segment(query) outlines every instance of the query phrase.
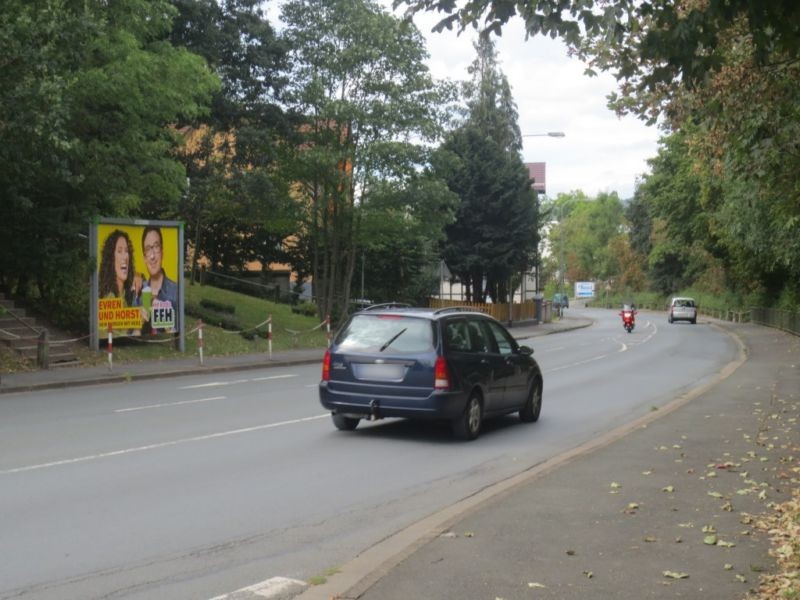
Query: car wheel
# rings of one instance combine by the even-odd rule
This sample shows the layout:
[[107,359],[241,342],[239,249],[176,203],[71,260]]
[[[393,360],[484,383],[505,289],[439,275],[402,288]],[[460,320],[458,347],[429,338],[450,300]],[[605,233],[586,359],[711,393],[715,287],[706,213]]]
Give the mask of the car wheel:
[[344,431],[351,431],[355,430],[360,420],[357,418],[347,417],[343,415],[335,413],[332,413],[332,419],[334,424],[337,429]]
[[695,318],[691,320],[691,324],[694,324],[692,325],[696,324],[696,318]]
[[537,378],[532,384],[527,397],[526,403],[519,413],[520,421],[527,422],[534,422],[538,421],[541,409],[542,401],[542,382]]
[[479,434],[482,422],[482,408],[479,393],[473,392],[469,397],[464,410],[460,416],[453,420],[452,426],[454,434],[460,439],[467,441],[476,439]]

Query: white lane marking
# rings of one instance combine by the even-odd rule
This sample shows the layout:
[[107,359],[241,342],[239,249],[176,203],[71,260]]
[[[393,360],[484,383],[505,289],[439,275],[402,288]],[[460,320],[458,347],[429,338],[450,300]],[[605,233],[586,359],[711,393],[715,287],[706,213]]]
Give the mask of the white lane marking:
[[[577,366],[600,360],[609,356],[609,354],[603,354],[592,358],[577,362],[545,370],[543,373],[548,373],[561,370],[568,368]],[[653,332],[634,345],[641,345],[651,340],[655,336],[658,331],[657,326],[652,321],[647,321],[642,329],[647,329],[652,326]],[[616,353],[621,353],[627,351],[629,348],[627,344],[615,338],[611,340],[621,345],[620,348]]]
[[280,379],[297,377],[297,374],[284,374],[282,375],[278,375],[265,377],[246,379],[240,379],[228,381],[220,381],[201,384],[197,384],[179,387],[178,389],[185,390],[198,389],[212,387],[217,387],[227,385],[234,385],[244,383],[264,381],[276,379]]
[[545,354],[551,352],[559,351],[567,349],[567,347],[554,347],[556,348],[543,349],[545,350],[540,349],[535,351],[536,354]]
[[227,396],[217,396],[213,397],[190,400],[156,404],[146,405],[115,410],[114,413],[120,413],[136,411],[150,409],[175,406],[189,404],[199,403],[227,399]]
[[299,376],[296,374],[284,374],[282,375],[277,375],[265,377],[253,378],[249,380],[254,382],[272,380],[276,379],[293,378]]
[[211,387],[215,387],[227,385],[231,385],[241,383],[248,380],[232,380],[234,381],[213,382],[202,384],[197,384],[186,386],[182,386],[177,389],[185,390],[206,388]]
[[[611,355],[607,354],[603,354],[591,358],[549,369],[543,371],[543,373],[548,373],[582,365],[606,358]],[[617,353],[621,353],[628,350],[628,346],[624,343],[616,339],[611,340],[619,344],[620,344],[620,349],[615,352]]]
[[0,475],[5,475],[90,461],[168,447],[191,442],[196,442],[264,430],[322,419],[329,418],[330,412],[319,415],[266,424],[250,427],[169,441],[86,456],[15,468],[0,471]]
[[235,597],[249,597],[249,593],[264,598],[284,598],[293,597],[308,588],[309,584],[303,581],[284,577],[274,577],[253,585],[237,590],[230,594],[224,594],[213,598],[210,600],[224,600]]

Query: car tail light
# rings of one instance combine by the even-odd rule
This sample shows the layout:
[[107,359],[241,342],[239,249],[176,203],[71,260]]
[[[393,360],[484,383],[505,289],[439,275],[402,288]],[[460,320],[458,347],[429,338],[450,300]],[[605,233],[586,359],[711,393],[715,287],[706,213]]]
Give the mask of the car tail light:
[[330,365],[331,359],[330,354],[330,350],[326,350],[323,361],[322,366],[322,381],[330,381]]
[[448,390],[450,387],[450,379],[445,359],[439,355],[436,360],[434,372],[435,376],[435,381],[434,388],[437,390]]

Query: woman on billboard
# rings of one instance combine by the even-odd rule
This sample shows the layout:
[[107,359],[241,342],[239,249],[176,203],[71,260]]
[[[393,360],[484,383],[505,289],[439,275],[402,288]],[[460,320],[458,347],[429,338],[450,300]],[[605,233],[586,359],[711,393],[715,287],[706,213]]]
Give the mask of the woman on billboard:
[[99,298],[122,298],[124,306],[128,307],[135,306],[137,299],[137,294],[134,283],[135,273],[133,247],[128,234],[116,228],[108,235],[103,246],[99,271]]

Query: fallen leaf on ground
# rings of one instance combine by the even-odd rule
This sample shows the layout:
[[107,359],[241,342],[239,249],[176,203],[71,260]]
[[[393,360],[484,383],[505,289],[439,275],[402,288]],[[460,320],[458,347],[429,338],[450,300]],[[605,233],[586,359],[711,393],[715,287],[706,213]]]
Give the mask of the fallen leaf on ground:
[[675,579],[682,579],[689,578],[689,574],[681,572],[667,571],[663,572],[664,577]]
[[703,543],[707,545],[716,545],[718,540],[718,539],[716,535],[708,535],[703,538]]
[[671,493],[674,492],[674,486],[670,485],[663,488],[662,489],[663,492]]
[[529,582],[528,585],[529,588],[537,588],[546,589],[546,586],[540,583],[536,582]]

